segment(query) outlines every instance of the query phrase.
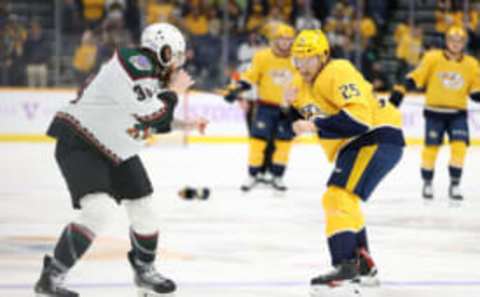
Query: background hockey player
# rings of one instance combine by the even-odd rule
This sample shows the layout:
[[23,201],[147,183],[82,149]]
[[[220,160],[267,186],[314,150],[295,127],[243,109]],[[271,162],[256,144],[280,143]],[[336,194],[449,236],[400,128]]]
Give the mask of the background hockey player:
[[292,47],[293,61],[300,75],[295,78],[293,88],[286,93],[287,100],[293,102],[295,108],[303,118],[294,122],[293,129],[298,134],[309,132],[317,133],[328,159],[335,162],[335,167],[328,181],[328,187],[323,196],[323,205],[326,218],[326,233],[334,271],[316,277],[311,280],[314,293],[320,296],[332,287],[343,285],[341,290],[346,289],[351,282],[361,276],[372,277],[377,271],[368,252],[368,243],[364,217],[360,207],[360,201],[367,201],[374,189],[386,175],[399,161],[403,152],[404,140],[401,128],[401,119],[400,112],[385,100],[378,100],[374,97],[372,87],[348,60],[330,59],[330,48],[326,37],[321,30],[303,30],[296,38]]
[[189,75],[179,68],[184,64],[185,44],[184,37],[176,27],[163,23],[149,25],[142,33],[140,47],[135,49],[119,49],[109,61],[80,93],[78,98],[57,113],[47,133],[57,140],[55,156],[71,195],[73,207],[80,210],[79,216],[65,227],[54,249],[53,257],[45,256],[42,273],[34,289],[38,296],[73,297],[79,295],[63,287],[62,282],[66,274],[88,249],[97,235],[101,233],[114,218],[117,203],[125,206],[130,222],[131,249],[128,253],[128,259],[134,271],[135,283],[145,295],[175,292],[175,282],[159,274],[154,266],[158,237],[158,231],[152,194],[153,188],[141,160],[137,154],[144,146],[146,138],[153,133],[167,133],[175,125],[185,128],[197,128],[202,132],[207,123],[203,118],[188,122],[176,121],[173,117],[179,94],[183,93],[194,83]]
[[248,191],[260,182],[260,173],[265,157],[265,152],[269,141],[273,141],[272,163],[268,169],[273,176],[271,183],[274,189],[282,192],[287,189],[282,180],[287,165],[291,144],[294,134],[291,128],[291,123],[284,112],[288,107],[284,100],[283,94],[286,88],[291,82],[295,71],[290,60],[290,49],[295,33],[293,28],[285,24],[277,24],[271,36],[271,46],[256,53],[254,57],[250,68],[241,75],[239,86],[226,97],[233,98],[243,91],[251,89],[253,84],[257,87],[259,99],[257,100],[250,132],[248,177],[241,187],[242,191]]
[[408,74],[403,84],[396,87],[389,100],[399,106],[406,90],[411,90],[417,88],[426,88],[426,96],[424,114],[426,124],[425,131],[425,143],[422,154],[421,175],[424,182],[422,194],[425,199],[432,199],[434,195],[432,181],[434,176],[435,164],[440,146],[443,144],[445,131],[450,139],[451,155],[449,165],[450,184],[449,189],[449,196],[452,202],[464,200],[459,185],[461,179],[466,152],[469,141],[469,132],[467,120],[467,108],[469,95],[474,101],[480,102],[480,68],[476,59],[464,53],[467,40],[467,34],[464,28],[457,26],[453,26],[448,29],[445,36],[446,40],[446,48],[442,50],[431,50],[426,53],[418,67]]

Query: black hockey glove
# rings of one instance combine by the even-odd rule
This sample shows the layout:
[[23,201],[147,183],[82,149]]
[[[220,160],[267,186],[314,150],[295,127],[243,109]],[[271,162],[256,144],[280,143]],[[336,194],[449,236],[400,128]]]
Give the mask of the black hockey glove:
[[234,85],[228,87],[227,89],[227,93],[224,97],[224,98],[227,102],[232,103],[238,98],[240,94],[247,90],[251,89],[251,85],[248,82],[240,80]]
[[393,91],[390,96],[389,98],[389,102],[393,104],[394,106],[399,107],[403,99],[404,95],[404,94],[398,91]]

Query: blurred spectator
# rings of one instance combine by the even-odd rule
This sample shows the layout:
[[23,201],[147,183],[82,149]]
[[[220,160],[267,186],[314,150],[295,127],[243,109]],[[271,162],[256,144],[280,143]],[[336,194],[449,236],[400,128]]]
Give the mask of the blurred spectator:
[[50,57],[50,45],[43,32],[43,29],[41,25],[38,21],[34,20],[31,25],[31,29],[24,46],[24,58],[26,65],[27,82],[29,87],[46,87],[48,82],[48,64]]
[[372,18],[374,22],[377,26],[379,28],[382,30],[386,24],[386,19],[388,15],[389,7],[392,1],[376,0],[368,0],[367,3],[367,14],[369,14]]
[[175,17],[178,13],[178,9],[175,4],[175,1],[171,0],[148,0],[146,7],[146,23],[149,24],[156,22],[174,22]]
[[[241,23],[241,19],[243,12],[241,8],[236,1],[237,0],[227,0],[228,2],[228,12],[229,20],[228,24],[225,29],[228,29],[231,34],[233,35],[241,31],[240,28]],[[218,7],[218,2],[217,5]]]
[[248,32],[255,31],[253,30],[258,30],[265,24],[266,18],[268,14],[269,9],[268,0],[250,0],[247,2],[247,6],[245,14],[244,29]]
[[471,47],[473,51],[477,57],[478,59],[480,52],[480,2],[479,2],[472,4],[472,8],[470,24],[470,40],[469,42]]
[[[213,88],[217,85],[220,78],[220,56],[222,51],[220,34],[221,26],[221,22],[218,15],[219,13],[216,4],[209,6],[196,6],[192,6],[192,19],[185,19],[185,26],[190,28],[190,39],[192,47],[192,57],[191,64],[193,72],[199,78],[197,86],[209,89]],[[194,15],[199,13],[202,19],[197,19],[198,24],[197,27],[202,27],[195,30],[191,29],[195,22]]]
[[81,12],[82,10],[84,20],[87,27],[91,29],[97,27],[102,21],[105,11],[105,0],[80,0]]
[[248,68],[250,64],[254,54],[260,49],[266,46],[259,34],[255,32],[251,32],[248,36],[247,40],[240,44],[237,53],[237,59],[239,63],[238,72],[243,72]]
[[94,69],[96,63],[97,51],[97,47],[93,33],[91,30],[86,30],[83,34],[82,38],[81,43],[75,51],[72,64],[76,74],[77,81],[80,85],[87,78]]
[[305,0],[297,0],[294,9],[294,13],[295,27],[297,31],[305,29],[320,29],[321,25],[320,21],[314,16],[312,11],[312,7],[307,7],[307,3],[312,3]]
[[414,27],[409,34],[404,34],[399,43],[396,50],[396,57],[398,60],[399,64],[396,75],[398,81],[401,79],[412,69],[419,63],[423,49],[423,30],[419,27]]
[[80,8],[75,0],[64,0],[63,4],[62,21],[62,28],[64,33],[71,34],[76,34],[81,32],[83,24],[82,16],[80,12]]
[[1,76],[1,84],[4,85],[16,86],[24,84],[24,73],[25,65],[23,58],[24,48],[24,44],[27,36],[27,32],[23,26],[19,23],[18,18],[14,15],[10,15],[1,28],[0,37],[0,65],[2,73]]
[[380,61],[379,53],[378,49],[373,41],[369,39],[365,48],[362,52],[362,72],[365,77],[372,85],[375,91],[385,91],[389,90],[389,83],[385,72],[383,71],[382,64]]
[[454,25],[458,25],[463,26],[463,11],[458,9],[454,9],[450,0],[446,0],[444,1],[438,1],[437,6],[435,12],[435,20],[436,18],[435,28],[436,32],[442,36],[450,26]]
[[132,41],[137,44],[139,43],[141,34],[141,10],[139,6],[139,0],[126,0],[126,7],[124,15],[125,24],[131,35]]
[[364,44],[365,45],[368,41],[369,40],[377,35],[377,27],[373,19],[366,15],[362,17],[362,18],[359,25],[360,32],[362,40]]
[[124,13],[125,6],[124,5],[124,1],[116,0],[107,0],[107,5],[105,13],[105,18],[103,21],[101,29],[102,29],[102,38],[109,41],[106,43],[111,45],[115,48],[128,47],[132,45],[132,40],[130,32],[125,26]]
[[294,0],[269,0],[270,12],[271,18],[273,18],[282,22],[289,23],[293,23]]
[[354,39],[353,32],[354,27],[353,16],[353,7],[341,2],[337,2],[333,8],[332,13],[326,20],[324,28],[331,44],[332,57],[337,58],[342,58],[351,59],[353,56],[353,43]]
[[186,14],[183,19],[183,26],[187,32],[194,36],[202,36],[208,34],[209,21],[206,14],[205,9],[199,5],[192,5]]

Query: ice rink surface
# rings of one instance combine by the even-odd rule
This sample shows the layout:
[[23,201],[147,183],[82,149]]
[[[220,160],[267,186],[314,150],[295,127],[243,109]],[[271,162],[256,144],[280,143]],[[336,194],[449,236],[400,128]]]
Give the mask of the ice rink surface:
[[[163,274],[174,279],[178,285],[177,297],[297,297],[308,296],[310,278],[329,268],[329,259],[324,232],[324,217],[321,205],[321,197],[332,166],[327,163],[319,145],[298,145],[293,148],[285,180],[290,190],[281,198],[265,187],[243,195],[238,189],[246,174],[247,145],[215,145],[197,144],[186,148],[174,146],[154,146],[143,152],[142,157],[155,187],[160,230],[160,247],[157,266]],[[449,208],[447,198],[448,176],[447,169],[448,149],[444,148],[437,163],[435,182],[435,202],[426,207],[421,200],[419,174],[420,148],[408,147],[400,164],[379,187],[364,208],[366,214],[372,253],[379,267],[382,287],[363,291],[363,296],[422,297],[480,297],[480,148],[470,148],[463,180],[463,188],[466,200],[461,208]],[[2,144],[0,150],[0,297],[33,296],[32,287],[38,276],[43,255],[51,252],[56,239],[65,224],[75,216],[64,183],[53,159],[53,144]],[[71,271],[67,280],[70,287],[80,292],[82,297],[117,297],[136,296],[130,269],[126,260],[126,253],[129,248],[128,225],[124,211],[120,206],[117,218],[108,233],[100,236],[82,262]],[[176,193],[183,185],[208,186],[213,191],[208,201],[184,201]]]

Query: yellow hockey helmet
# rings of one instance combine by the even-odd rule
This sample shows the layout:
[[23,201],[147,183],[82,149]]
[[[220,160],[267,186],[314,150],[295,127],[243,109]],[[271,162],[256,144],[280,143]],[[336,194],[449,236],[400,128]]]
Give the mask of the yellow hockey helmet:
[[462,38],[465,39],[467,38],[467,33],[465,29],[462,26],[454,25],[450,27],[449,27],[446,32],[446,37],[457,36]]
[[294,58],[305,58],[319,55],[322,63],[326,62],[330,54],[330,48],[328,40],[326,36],[320,29],[312,30],[304,30],[299,33],[294,42],[292,48],[292,54]]
[[295,29],[289,25],[282,23],[278,23],[273,26],[270,36],[270,40],[274,40],[278,38],[294,38],[295,36]]

